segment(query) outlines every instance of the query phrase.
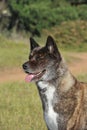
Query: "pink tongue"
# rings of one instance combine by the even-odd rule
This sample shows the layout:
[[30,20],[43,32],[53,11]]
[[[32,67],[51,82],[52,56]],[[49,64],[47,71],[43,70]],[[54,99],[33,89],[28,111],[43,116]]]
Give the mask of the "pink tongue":
[[29,75],[27,75],[25,79],[26,82],[31,82],[32,78],[36,75],[31,74]]

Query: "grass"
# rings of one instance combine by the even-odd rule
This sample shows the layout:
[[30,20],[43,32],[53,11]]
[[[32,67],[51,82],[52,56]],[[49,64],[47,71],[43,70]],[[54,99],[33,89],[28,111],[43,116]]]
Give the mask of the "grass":
[[73,54],[72,56],[73,52],[71,53],[68,51],[69,52],[61,50],[60,53],[61,51],[62,55],[68,64],[69,64],[80,61],[81,59],[81,58],[73,56]]
[[78,79],[83,82],[83,81],[87,83],[87,73],[83,74],[78,75]]
[[[35,85],[27,84],[27,85],[23,82],[10,82],[8,83],[0,83],[0,130],[41,130],[39,129],[44,130],[46,129],[43,119],[43,115],[41,107],[41,103],[38,95],[37,90]],[[28,52],[29,54],[28,44],[24,44],[21,40],[21,42],[16,42],[6,38],[0,35],[0,71],[2,71],[6,69],[10,70],[16,68],[20,68],[23,63],[28,59]]]
[[10,68],[11,69],[15,67],[21,67],[22,63],[26,60],[28,60],[25,58],[28,58],[29,49],[28,48],[28,44],[24,44],[23,42],[16,42],[8,39],[0,35],[0,58],[1,56],[0,61],[0,71],[3,71],[3,69],[9,69]]
[[0,130],[46,130],[46,128],[43,119],[43,114],[41,110],[41,104],[37,91],[36,86],[32,84],[26,84],[23,82],[12,82],[10,83],[0,84]]
[[43,30],[43,33],[46,37],[47,35],[51,35],[56,39],[56,43],[57,42],[59,47],[63,49],[61,50],[80,52],[78,51],[83,52],[85,52],[83,51],[87,52],[87,22],[85,21],[77,20],[75,21],[69,21],[61,23],[61,25],[60,26],[56,26],[52,28],[49,30]]

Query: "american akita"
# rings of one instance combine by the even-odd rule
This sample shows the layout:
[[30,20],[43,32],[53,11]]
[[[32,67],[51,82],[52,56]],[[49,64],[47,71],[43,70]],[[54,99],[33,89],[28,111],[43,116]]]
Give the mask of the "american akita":
[[28,82],[33,81],[35,81],[36,84],[39,92],[42,103],[44,117],[48,130],[87,130],[87,84],[85,83],[79,82],[70,72],[65,62],[60,53],[54,40],[51,36],[48,36],[46,44],[44,47],[40,47],[34,40],[33,38],[30,38],[30,44],[31,50],[29,58],[29,59],[30,60],[23,64],[23,68],[28,75],[27,75],[26,79]]

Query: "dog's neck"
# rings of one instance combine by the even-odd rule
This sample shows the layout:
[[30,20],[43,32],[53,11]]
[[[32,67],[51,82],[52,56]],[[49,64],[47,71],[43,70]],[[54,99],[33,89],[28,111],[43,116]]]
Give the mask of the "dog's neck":
[[40,92],[43,91],[41,92],[45,92],[47,89],[47,87],[52,86],[54,86],[56,90],[63,91],[61,92],[65,91],[69,91],[67,90],[69,89],[74,85],[75,81],[75,80],[71,73],[68,69],[67,65],[64,60],[65,59],[63,59],[60,64],[56,71],[56,75],[53,79],[49,80],[41,80],[36,83]]
[[44,95],[46,91],[52,88],[56,89],[55,90],[55,93],[57,93],[57,96],[61,96],[62,93],[66,93],[75,83],[76,82],[74,77],[73,77],[71,73],[68,69],[67,65],[64,60],[62,60],[59,66],[56,71],[57,75],[56,73],[56,78],[55,76],[52,80],[44,81],[46,80],[41,80],[36,83],[40,94],[40,97],[44,92]]
[[57,79],[53,79],[49,81],[44,81],[42,80],[36,83],[38,87],[39,84],[38,90],[39,88],[39,92],[43,92],[43,93],[49,88],[47,87],[54,86],[57,91],[58,89],[60,93],[60,90],[62,92],[66,92],[74,85],[75,81],[74,77],[72,75],[68,70],[64,75],[64,76]]

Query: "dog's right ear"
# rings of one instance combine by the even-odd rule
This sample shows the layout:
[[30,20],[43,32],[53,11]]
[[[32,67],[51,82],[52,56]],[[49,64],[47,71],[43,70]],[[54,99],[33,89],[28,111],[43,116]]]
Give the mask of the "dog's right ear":
[[30,39],[30,46],[31,52],[34,48],[39,47],[38,43],[36,43],[36,42],[31,36]]

